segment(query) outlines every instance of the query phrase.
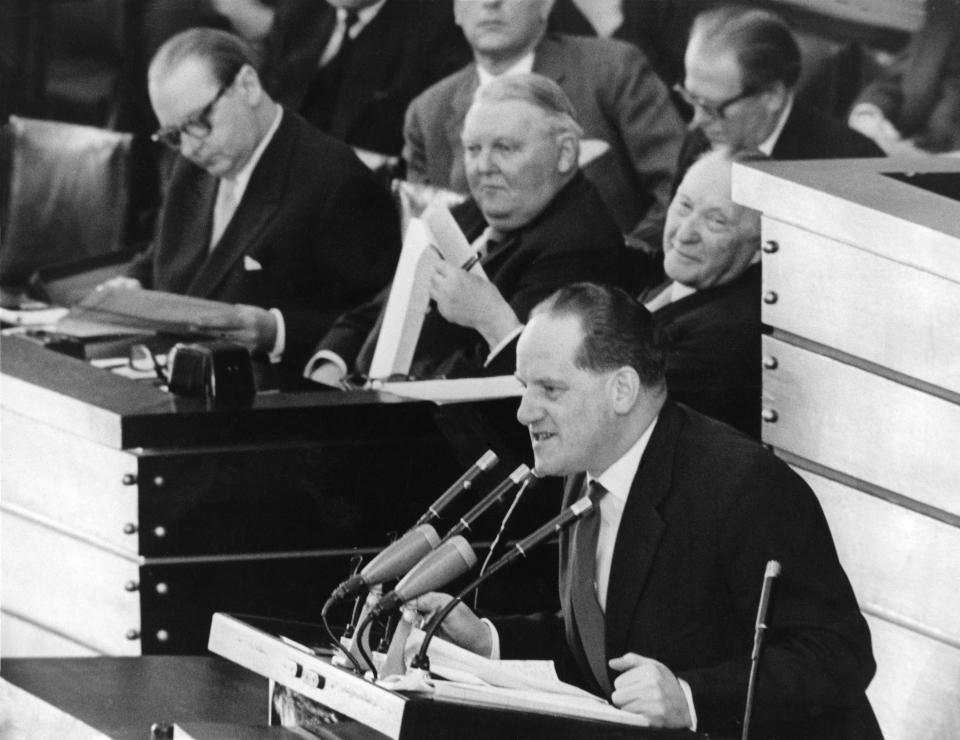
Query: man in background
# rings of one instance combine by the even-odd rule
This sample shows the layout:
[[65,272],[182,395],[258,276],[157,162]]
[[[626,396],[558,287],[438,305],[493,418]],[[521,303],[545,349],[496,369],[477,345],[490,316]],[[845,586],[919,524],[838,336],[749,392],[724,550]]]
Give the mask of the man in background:
[[570,99],[585,135],[581,150],[585,175],[594,183],[623,233],[629,233],[646,214],[663,213],[668,203],[670,183],[684,127],[665,87],[638,48],[621,41],[547,34],[547,20],[553,0],[455,0],[454,15],[473,51],[474,62],[428,89],[412,102],[406,116],[404,154],[409,179],[464,192],[468,186],[459,147],[463,122],[476,90],[499,76],[532,71],[556,81]]
[[650,291],[640,298],[652,313],[666,353],[666,380],[671,397],[759,439],[761,404],[761,318],[760,213],[733,203],[731,196],[732,163],[767,159],[760,154],[717,149],[707,152],[688,169],[668,209],[663,244],[666,283],[658,292]]
[[[572,106],[557,84],[541,75],[523,74],[501,77],[481,89],[466,115],[460,147],[472,199],[452,212],[481,258],[480,263],[489,281],[458,266],[440,262],[432,278],[430,294],[437,307],[426,315],[410,369],[414,378],[513,373],[515,339],[531,307],[560,286],[586,276],[598,282],[620,284],[625,280],[623,261],[625,249],[619,231],[595,189],[579,170],[578,157],[581,132]],[[320,344],[306,374],[314,380],[335,385],[347,373],[367,374],[379,333],[378,317],[385,310],[387,290],[378,299],[341,317]]]
[[245,344],[252,351],[301,368],[314,341],[344,309],[370,299],[389,279],[399,251],[399,223],[390,195],[347,147],[321,133],[274,102],[262,85],[253,53],[242,38],[214,29],[193,29],[174,36],[160,48],[149,66],[150,100],[161,126],[154,137],[180,153],[173,167],[153,243],[113,285],[149,288],[236,304],[231,312],[197,321],[197,329]]
[[279,0],[267,42],[272,84],[280,102],[299,112],[324,131],[358,149],[396,159],[401,155],[404,113],[411,100],[430,85],[459,68],[470,59],[469,49],[454,22],[450,1],[411,0]]
[[686,50],[684,84],[676,90],[695,112],[676,167],[675,186],[695,159],[707,149],[721,147],[737,150],[757,150],[775,160],[794,160],[885,156],[883,150],[868,138],[796,99],[795,88],[800,76],[802,62],[800,49],[792,31],[779,16],[765,9],[740,6],[723,6],[702,13],[694,20]]

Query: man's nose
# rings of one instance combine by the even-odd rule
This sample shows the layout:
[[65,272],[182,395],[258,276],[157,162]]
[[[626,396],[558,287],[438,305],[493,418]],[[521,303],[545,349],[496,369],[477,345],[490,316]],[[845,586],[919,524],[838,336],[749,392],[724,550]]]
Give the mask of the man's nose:
[[187,133],[183,132],[180,136],[180,153],[184,156],[189,158],[189,157],[197,152],[202,144],[202,140]]
[[496,166],[495,159],[492,152],[492,149],[484,147],[480,149],[475,159],[475,165],[478,172],[483,173],[488,173],[496,170]]
[[680,218],[677,227],[675,238],[680,241],[686,243],[691,243],[699,240],[700,236],[697,226],[698,218],[692,214],[687,216]]
[[690,129],[701,128],[715,121],[715,117],[707,113],[698,105],[693,105],[693,117],[690,124]]
[[525,391],[522,395],[516,416],[519,423],[526,426],[536,421],[539,417],[539,410],[535,403],[530,398],[530,394]]

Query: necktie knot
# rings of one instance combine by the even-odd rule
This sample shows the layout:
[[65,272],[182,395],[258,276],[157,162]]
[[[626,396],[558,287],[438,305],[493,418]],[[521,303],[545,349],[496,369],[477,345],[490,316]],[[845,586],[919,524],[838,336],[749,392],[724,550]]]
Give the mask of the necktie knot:
[[359,15],[357,10],[353,9],[347,9],[343,18],[344,32],[344,40],[346,41],[351,38],[351,32],[354,27],[359,21]]
[[595,508],[599,508],[600,503],[603,498],[609,491],[597,480],[591,480],[588,486],[587,495]]

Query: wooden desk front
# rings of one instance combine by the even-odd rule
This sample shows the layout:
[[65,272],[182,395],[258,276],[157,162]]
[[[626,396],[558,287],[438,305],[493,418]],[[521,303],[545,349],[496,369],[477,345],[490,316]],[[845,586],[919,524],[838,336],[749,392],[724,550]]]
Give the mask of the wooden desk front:
[[[318,391],[260,394],[248,404],[218,407],[199,399],[178,399],[147,384],[131,381],[15,337],[2,338],[2,500],[1,504],[3,655],[124,655],[204,652],[211,613],[230,611],[316,620],[330,588],[349,574],[349,558],[355,547],[368,554],[386,545],[388,533],[402,531],[493,441],[481,431],[450,442],[438,425],[457,428],[457,405],[444,408],[373,392],[342,393]],[[553,555],[545,555],[525,570],[540,581],[516,590],[533,600],[555,592]],[[479,405],[502,419],[513,415],[515,398]],[[512,468],[495,470],[499,481]]]

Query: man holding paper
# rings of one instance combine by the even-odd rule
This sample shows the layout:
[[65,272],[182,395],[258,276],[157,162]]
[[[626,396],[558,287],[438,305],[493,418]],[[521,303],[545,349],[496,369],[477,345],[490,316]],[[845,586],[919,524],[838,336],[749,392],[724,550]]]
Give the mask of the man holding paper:
[[[465,119],[462,139],[465,163],[472,199],[454,210],[454,218],[479,255],[484,278],[468,265],[437,261],[430,279],[429,293],[434,305],[424,319],[409,374],[417,378],[507,374],[514,372],[514,342],[531,307],[560,286],[582,278],[615,285],[626,282],[625,249],[619,230],[593,186],[579,172],[577,161],[581,132],[570,103],[557,85],[541,75],[525,74],[497,79],[479,92]],[[349,373],[368,374],[389,292],[385,290],[377,299],[342,316],[320,343],[305,373],[318,382],[335,384]]]
[[[560,535],[560,598],[562,613],[481,621],[461,603],[442,624],[440,634],[474,652],[490,657],[555,659],[561,679],[582,685],[625,711],[643,714],[652,725],[738,735],[746,698],[757,609],[768,560],[783,565],[767,611],[765,648],[760,657],[751,738],[880,738],[880,731],[864,692],[875,670],[869,631],[835,549],[826,520],[813,492],[793,470],[754,440],[667,398],[663,359],[650,313],[623,291],[582,283],[563,288],[534,309],[517,345],[517,376],[525,388],[516,417],[528,428],[538,474],[568,476],[564,507],[585,494],[600,498],[597,510]],[[437,612],[450,598],[440,593],[417,598],[416,607],[424,616]]]
[[398,217],[389,194],[348,147],[313,128],[296,114],[283,110],[262,87],[253,50],[238,36],[212,29],[190,29],[165,42],[149,66],[149,94],[161,127],[153,137],[179,153],[172,167],[153,243],[123,277],[108,285],[143,287],[234,304],[221,313],[198,320],[198,330],[234,340],[300,370],[317,335],[326,330],[341,311],[370,299],[389,279],[399,247]]

